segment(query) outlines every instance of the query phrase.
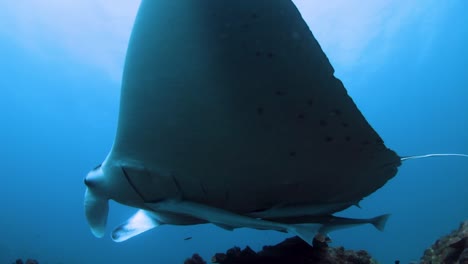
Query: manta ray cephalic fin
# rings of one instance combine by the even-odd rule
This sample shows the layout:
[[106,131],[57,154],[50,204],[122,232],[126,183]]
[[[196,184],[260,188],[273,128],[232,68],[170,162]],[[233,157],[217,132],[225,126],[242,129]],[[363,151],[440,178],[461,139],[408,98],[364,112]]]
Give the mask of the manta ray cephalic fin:
[[161,225],[162,223],[158,221],[155,217],[154,218],[150,212],[141,209],[125,222],[120,225],[114,229],[111,235],[113,241],[118,242],[122,242],[127,240],[131,238]]
[[104,236],[107,223],[107,219],[109,210],[108,200],[97,195],[91,190],[87,187],[85,194],[84,200],[85,214],[89,225],[94,236],[100,238]]

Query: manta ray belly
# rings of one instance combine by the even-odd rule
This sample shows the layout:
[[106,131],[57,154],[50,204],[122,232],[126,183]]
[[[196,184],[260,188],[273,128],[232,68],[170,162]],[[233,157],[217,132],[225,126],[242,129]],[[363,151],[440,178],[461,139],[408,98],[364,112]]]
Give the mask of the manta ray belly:
[[[225,1],[211,0],[159,1],[143,0],[133,30],[125,64],[117,135],[109,159],[115,162],[130,164],[134,161],[144,168],[145,173],[130,173],[128,177],[147,202],[170,198],[181,198],[238,213],[246,213],[279,205],[334,203],[352,203],[373,192],[396,174],[400,161],[399,157],[385,146],[382,140],[367,122],[347,93],[341,81],[334,77],[334,70],[298,11],[290,0],[251,0]],[[173,181],[171,191],[159,193],[156,183]]]

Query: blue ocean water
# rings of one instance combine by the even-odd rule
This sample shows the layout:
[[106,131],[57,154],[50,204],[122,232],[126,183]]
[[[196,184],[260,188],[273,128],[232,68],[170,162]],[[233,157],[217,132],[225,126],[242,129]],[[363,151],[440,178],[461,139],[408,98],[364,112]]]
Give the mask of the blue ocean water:
[[[114,3],[103,1],[76,8],[70,3],[54,7],[54,0],[49,5],[26,0],[0,4],[0,37],[0,162],[2,169],[0,263],[10,263],[17,258],[36,258],[42,263],[56,264],[61,263],[180,263],[196,251],[206,259],[233,246],[249,245],[258,250],[265,244],[275,244],[288,236],[281,233],[243,229],[230,232],[208,225],[185,227],[164,226],[123,243],[113,243],[109,237],[97,239],[91,235],[83,214],[83,179],[87,172],[104,158],[111,146],[115,134],[119,99],[120,77],[126,44],[138,3],[132,3],[131,8],[115,11],[115,5],[128,5],[122,1]],[[468,3],[464,1],[432,1],[405,3],[332,1],[328,4],[298,0],[295,1],[350,94],[369,122],[383,138],[387,146],[404,155],[444,152],[468,153],[468,21]],[[369,217],[384,213],[392,213],[385,232],[378,232],[368,225],[332,233],[333,244],[353,249],[366,249],[382,263],[393,263],[397,258],[404,263],[419,259],[425,249],[440,236],[456,228],[461,221],[468,219],[468,160],[461,158],[438,158],[405,162],[396,177],[379,190],[361,202],[362,209],[352,208],[337,215],[356,217]],[[112,203],[109,226],[114,226],[127,219],[134,210]],[[87,8],[100,11],[104,15],[114,14],[111,24],[93,23],[93,13],[86,13]],[[116,27],[123,29],[112,36],[121,42],[106,41],[102,36]]]

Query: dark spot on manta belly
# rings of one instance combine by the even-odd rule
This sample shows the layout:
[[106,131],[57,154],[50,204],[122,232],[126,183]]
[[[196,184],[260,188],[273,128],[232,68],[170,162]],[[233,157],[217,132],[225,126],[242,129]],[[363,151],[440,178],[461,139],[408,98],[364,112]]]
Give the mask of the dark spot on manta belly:
[[328,115],[333,116],[339,116],[341,115],[341,111],[338,109],[334,109],[328,113],[330,114]]
[[275,91],[275,94],[279,96],[281,96],[285,95],[285,92],[280,90]]
[[247,30],[248,28],[249,30],[250,25],[247,23],[241,25],[241,29]]
[[365,146],[370,144],[371,143],[367,140],[363,140],[361,143],[361,145]]
[[264,109],[261,107],[257,107],[257,113],[258,115],[262,115],[264,113]]

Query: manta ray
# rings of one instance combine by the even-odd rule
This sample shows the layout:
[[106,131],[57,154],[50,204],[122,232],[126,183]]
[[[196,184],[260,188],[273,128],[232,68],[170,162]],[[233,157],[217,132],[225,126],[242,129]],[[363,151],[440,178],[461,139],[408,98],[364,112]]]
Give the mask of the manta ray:
[[402,161],[423,156],[401,157],[388,147],[363,116],[339,79],[334,76],[334,69],[296,7],[290,0],[240,0],[234,1],[200,0],[159,1],[143,0],[139,9],[129,43],[122,82],[118,126],[113,146],[104,161],[85,176],[85,214],[93,234],[99,238],[105,234],[109,199],[138,209],[135,215],[112,232],[112,239],[121,242],[163,224],[188,225],[211,223],[227,230],[245,227],[263,230],[274,230],[297,235],[310,244],[317,234],[325,235],[334,230],[362,224],[371,224],[381,231],[389,215],[383,215],[368,219],[341,218],[332,215],[351,206],[358,206],[360,200],[374,192],[395,176]]

